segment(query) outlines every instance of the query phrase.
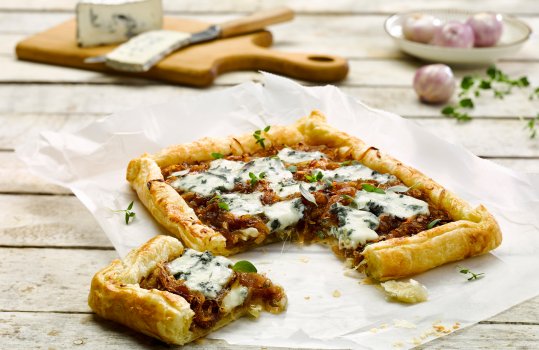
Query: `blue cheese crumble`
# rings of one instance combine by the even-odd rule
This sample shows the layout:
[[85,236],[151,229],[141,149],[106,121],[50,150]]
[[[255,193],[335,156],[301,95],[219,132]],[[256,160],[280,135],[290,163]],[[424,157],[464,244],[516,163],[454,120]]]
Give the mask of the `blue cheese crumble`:
[[374,231],[379,227],[379,219],[373,214],[367,211],[356,209],[349,206],[343,206],[340,202],[332,205],[330,211],[337,216],[338,222],[338,227],[332,227],[329,233],[338,239],[339,247],[341,248],[356,249],[359,245],[363,245],[368,241],[374,240],[378,238],[378,234]]
[[183,255],[167,264],[168,271],[178,280],[183,280],[185,284],[190,290],[199,291],[205,296],[214,300],[221,291],[230,281],[234,274],[233,270],[229,267],[233,265],[229,259],[221,256],[215,256],[208,252],[200,252],[190,249],[186,249]]
[[295,150],[288,148],[284,148],[278,152],[277,156],[284,162],[290,164],[296,164],[309,161],[322,159],[327,157],[324,153],[318,151],[312,152],[301,151]]
[[361,164],[354,164],[347,166],[342,166],[334,170],[328,170],[314,169],[311,173],[316,173],[321,172],[325,179],[332,181],[339,182],[354,181],[362,179],[363,180],[374,180],[382,184],[392,181],[396,180],[395,176],[388,174],[383,174],[369,168]]
[[359,209],[365,210],[369,211],[378,216],[384,213],[389,214],[401,219],[405,219],[417,215],[429,215],[428,203],[410,196],[388,191],[383,194],[374,192],[358,191],[354,199]]

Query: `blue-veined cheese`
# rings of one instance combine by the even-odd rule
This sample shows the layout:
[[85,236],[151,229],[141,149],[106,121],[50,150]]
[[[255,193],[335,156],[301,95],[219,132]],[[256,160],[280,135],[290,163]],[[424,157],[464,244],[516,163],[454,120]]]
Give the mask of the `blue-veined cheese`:
[[167,264],[167,269],[176,279],[185,281],[184,283],[190,290],[199,291],[208,298],[215,299],[219,293],[229,282],[234,274],[233,270],[229,267],[233,265],[229,259],[221,256],[215,256],[208,252],[200,252],[190,249],[186,249],[182,256],[172,261]]
[[339,247],[343,248],[354,249],[360,245],[364,245],[368,241],[374,240],[379,237],[375,231],[379,225],[379,219],[373,214],[367,211],[361,210],[348,206],[344,206],[339,203],[331,205],[330,211],[337,216],[338,222],[338,227],[331,227],[330,234],[337,238],[339,243]]
[[111,44],[126,41],[136,35],[147,31],[161,29],[163,21],[163,16],[161,0],[80,0],[77,5],[76,9],[77,23],[77,41],[79,46],[86,47]]
[[303,213],[305,208],[300,198],[297,198],[292,200],[277,202],[269,206],[264,206],[264,213],[268,220],[266,226],[272,231],[279,231],[296,224],[303,216]]
[[398,218],[405,219],[420,214],[429,215],[428,203],[410,196],[389,191],[383,194],[375,192],[358,191],[354,199],[359,209],[367,210],[378,216],[384,213],[392,215]]
[[290,171],[286,170],[282,162],[278,158],[272,157],[265,157],[263,158],[257,158],[246,163],[241,170],[236,181],[245,182],[250,180],[249,173],[252,173],[258,177],[261,173],[265,174],[264,180],[273,183],[277,183],[286,180],[293,179],[293,175]]
[[234,188],[234,182],[227,179],[225,175],[208,172],[202,172],[198,173],[190,173],[178,178],[169,184],[174,188],[186,192],[194,192],[203,196],[209,196],[219,191],[230,190]]
[[238,285],[231,288],[229,292],[225,296],[222,300],[221,306],[225,312],[229,312],[235,308],[243,304],[248,295],[249,291],[247,287]]
[[233,193],[225,194],[221,195],[220,200],[226,203],[228,207],[229,212],[237,216],[248,215],[254,215],[262,213],[264,209],[260,199],[262,192],[254,192],[252,193]]
[[382,174],[371,169],[361,164],[352,164],[354,165],[342,166],[334,170],[327,170],[315,169],[311,172],[314,174],[321,172],[325,178],[331,181],[340,182],[353,181],[362,179],[365,180],[374,180],[380,183],[385,183],[391,181],[396,180],[395,176],[388,174]]
[[291,164],[296,164],[304,162],[326,158],[326,155],[323,153],[318,151],[310,152],[294,150],[289,148],[284,148],[279,151],[277,155],[283,162]]
[[303,184],[304,188],[311,192],[313,192],[325,188],[326,184],[319,182],[312,183],[308,182],[297,182],[293,180],[286,180],[281,182],[275,183],[271,183],[270,187],[279,197],[284,198],[293,194],[300,193],[300,187],[299,189],[300,184]]
[[106,65],[116,70],[134,72],[141,72],[149,70],[155,64],[174,51],[185,45],[191,34],[172,30],[152,30],[138,35],[134,37],[127,42],[120,45],[110,52],[105,55],[106,59]]
[[221,191],[232,190],[235,184],[235,179],[238,175],[240,170],[246,163],[242,162],[230,161],[225,159],[218,159],[211,162],[210,163],[208,171],[196,173],[189,173],[177,172],[170,175],[173,176],[182,176],[169,184],[174,188],[178,189],[185,192],[194,192],[203,196],[209,196]]

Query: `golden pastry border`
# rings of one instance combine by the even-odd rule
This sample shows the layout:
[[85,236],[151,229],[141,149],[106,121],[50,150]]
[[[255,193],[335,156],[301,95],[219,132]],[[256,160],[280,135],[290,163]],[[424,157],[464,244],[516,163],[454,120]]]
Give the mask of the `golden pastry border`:
[[[422,173],[356,138],[336,129],[328,124],[320,111],[313,111],[290,126],[274,126],[264,135],[266,146],[303,143],[309,145],[325,145],[336,148],[340,153],[348,155],[376,171],[395,175],[407,186],[413,186],[427,194],[433,203],[448,211],[454,221],[419,233],[410,237],[396,238],[368,245],[363,251],[364,259],[360,267],[368,276],[381,281],[413,275],[446,263],[486,253],[501,244],[502,236],[498,224],[482,204],[475,208]],[[240,249],[226,250],[224,236],[203,224],[179,194],[164,181],[161,168],[182,162],[191,162],[212,160],[211,153],[216,152],[226,155],[239,155],[258,151],[260,147],[250,133],[234,137],[216,138],[203,138],[194,142],[168,147],[155,154],[145,154],[129,162],[126,178],[156,220],[188,246],[198,250],[209,250],[216,254],[229,255],[237,253]]]
[[[250,305],[237,308],[219,320],[215,326],[205,329],[189,330],[193,320],[194,313],[190,308],[190,304],[181,296],[165,291],[141,288],[138,283],[156,268],[158,263],[175,259],[183,254],[184,248],[179,240],[170,236],[158,235],[139,247],[131,251],[123,260],[117,259],[94,275],[88,299],[88,304],[94,312],[104,318],[118,322],[133,329],[171,344],[183,345],[208,334],[224,326],[248,313]],[[281,306],[286,307],[286,296]]]

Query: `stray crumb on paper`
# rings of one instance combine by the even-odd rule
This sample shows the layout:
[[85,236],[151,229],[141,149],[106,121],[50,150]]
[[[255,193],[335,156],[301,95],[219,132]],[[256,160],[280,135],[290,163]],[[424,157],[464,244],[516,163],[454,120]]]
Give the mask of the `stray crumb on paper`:
[[416,329],[417,327],[417,325],[409,321],[405,320],[394,319],[393,322],[395,327],[399,328]]
[[359,283],[363,285],[375,285],[376,283],[376,281],[375,281],[369,277],[366,277],[362,279]]
[[334,296],[332,297],[339,298],[341,296],[341,292],[338,290],[334,290],[332,294]]
[[301,256],[300,261],[304,263],[308,263],[309,262],[309,258],[307,257],[302,257]]
[[393,343],[393,347],[398,348],[400,348],[404,346],[404,343],[401,341],[397,341]]
[[309,296],[305,296],[304,299],[306,300],[310,300],[311,297]]

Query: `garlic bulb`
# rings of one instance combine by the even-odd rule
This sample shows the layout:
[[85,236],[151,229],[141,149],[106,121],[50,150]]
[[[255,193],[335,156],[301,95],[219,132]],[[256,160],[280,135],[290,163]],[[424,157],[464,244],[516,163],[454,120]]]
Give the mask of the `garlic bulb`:
[[432,39],[437,29],[441,25],[441,21],[437,18],[431,15],[419,13],[415,13],[407,16],[404,20],[402,27],[404,37],[409,40],[417,42],[425,43],[429,43]]
[[500,38],[503,30],[503,24],[501,15],[492,13],[477,13],[469,18],[466,23],[472,28],[474,35],[474,45],[477,47],[485,47],[494,46]]
[[437,29],[431,42],[431,43],[435,45],[447,47],[462,48],[469,48],[473,47],[474,43],[474,33],[471,27],[467,24],[456,21],[449,21]]
[[417,70],[414,77],[413,87],[421,101],[431,103],[440,103],[447,102],[451,97],[455,88],[455,81],[453,73],[449,66],[442,64],[432,64],[430,65],[424,66]]

